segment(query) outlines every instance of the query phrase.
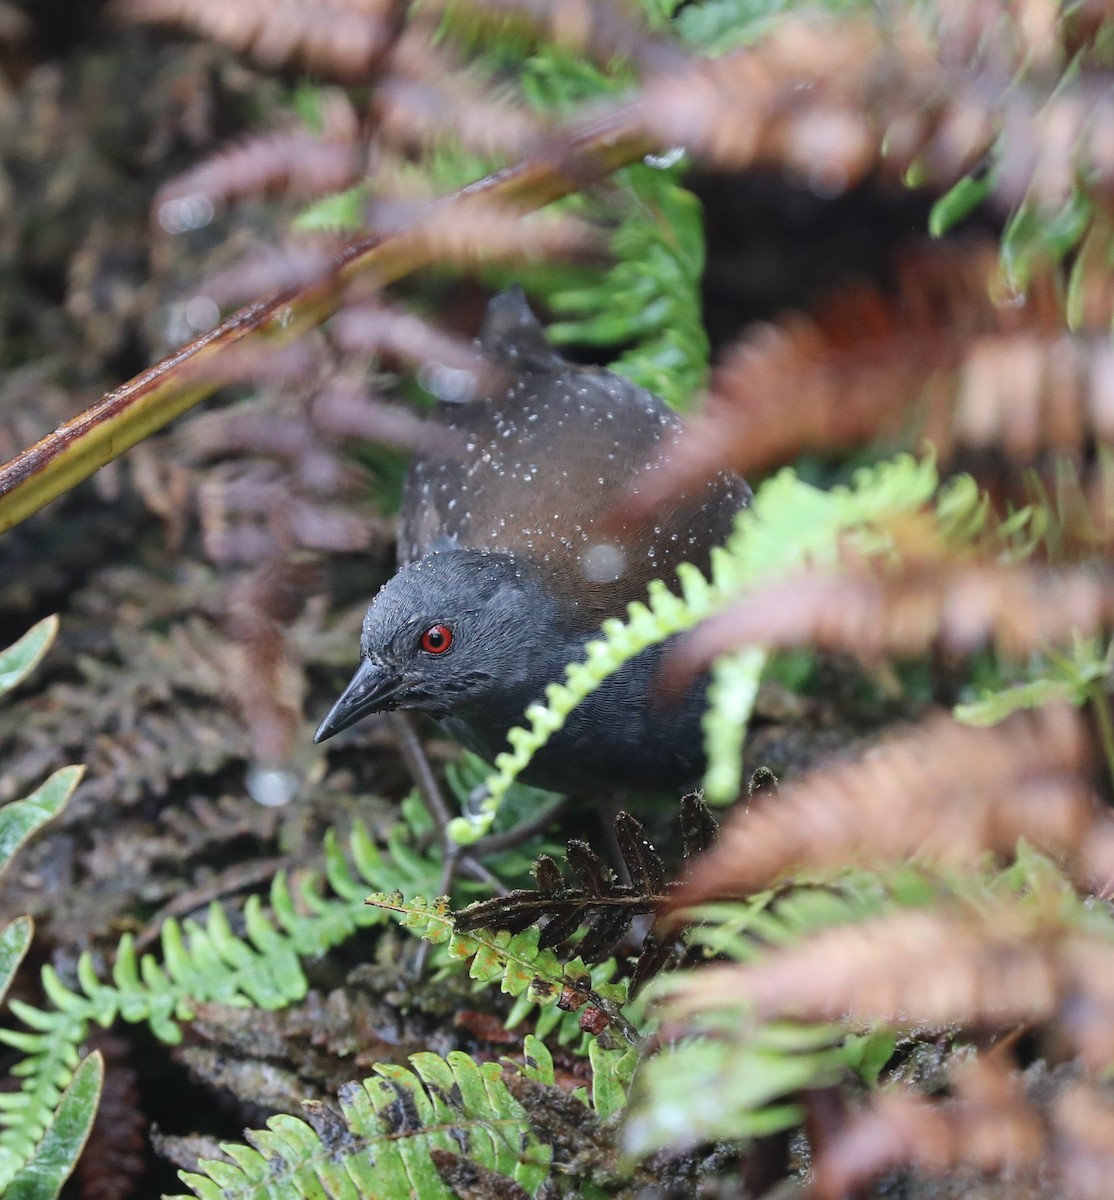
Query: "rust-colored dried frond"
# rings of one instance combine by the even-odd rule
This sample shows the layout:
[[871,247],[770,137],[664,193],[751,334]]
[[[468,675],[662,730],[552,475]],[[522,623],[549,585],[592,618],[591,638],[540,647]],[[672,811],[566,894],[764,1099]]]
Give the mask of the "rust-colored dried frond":
[[222,663],[225,686],[235,702],[246,725],[253,758],[259,764],[277,764],[287,761],[302,724],[302,675],[290,662],[285,628],[299,616],[310,594],[322,591],[323,582],[319,566],[305,561],[273,559],[238,581],[228,590],[226,624],[231,643],[225,649]]
[[[381,154],[390,155],[391,149],[408,155],[434,144],[466,149],[485,159],[511,161],[527,153],[552,134],[550,123],[523,105],[508,82],[490,82],[482,71],[466,64],[422,20],[411,20],[392,53],[391,70],[376,89],[373,99],[376,132],[382,144]],[[376,193],[382,191],[382,162],[376,168]]]
[[1067,1090],[1055,1101],[1052,1112],[1059,1173],[1072,1200],[1108,1200],[1114,1175],[1114,1105],[1109,1094],[1087,1084],[1081,1084]]
[[816,1021],[882,1022],[901,1029],[920,1030],[954,1027],[978,1031],[1002,1031],[1014,1026],[1054,1023],[1057,1033],[1068,1039],[1090,1069],[1104,1070],[1114,1047],[1111,1024],[1114,1019],[1114,940],[1069,927],[1060,917],[1057,897],[1028,907],[985,894],[970,903],[949,902],[930,909],[899,910],[883,916],[834,927],[767,953],[753,963],[710,967],[690,979],[669,999],[668,1014],[677,1022],[714,1011],[745,1012],[757,1020],[798,1019]]
[[344,450],[345,438],[383,436],[392,444],[413,447],[423,429],[417,414],[402,411],[376,397],[366,384],[367,361],[347,365],[323,339],[308,338],[277,350],[261,345],[197,361],[198,376],[214,373],[223,382],[250,378],[260,389],[251,400],[194,416],[171,435],[169,452],[157,457],[144,449],[137,453],[133,479],[143,500],[166,521],[171,539],[179,541],[193,518],[199,521],[207,557],[216,564],[258,564],[297,550],[345,552],[363,551],[386,539],[386,522],[375,515],[365,472]]
[[915,97],[925,96],[936,78],[936,70],[927,54],[919,66],[901,61],[895,43],[870,22],[816,20],[789,21],[772,30],[758,45],[649,82],[636,103],[635,119],[662,145],[681,145],[702,160],[731,171],[758,165],[780,165],[820,187],[835,191],[862,177],[877,160],[881,142],[872,92],[896,105],[903,89],[910,89],[912,96],[901,97],[902,110]]
[[[210,470],[198,485],[196,501],[207,557],[216,564],[264,562],[273,556],[296,548],[348,553],[365,550],[385,536],[383,523],[352,511],[351,507],[325,503],[309,494],[290,494],[287,474],[261,466],[239,470]],[[298,466],[303,475],[313,477],[323,493],[347,488],[354,477],[353,469],[326,456],[314,461],[303,459]],[[255,420],[266,420],[264,409],[256,408]],[[300,438],[300,427],[292,431]]]
[[405,449],[412,449],[431,434],[429,425],[411,409],[384,401],[374,396],[359,380],[349,377],[340,377],[322,388],[314,402],[311,412],[313,424],[325,435],[336,441],[355,439],[378,442]]
[[411,313],[376,303],[350,306],[341,311],[331,325],[331,336],[343,350],[352,353],[384,355],[388,358],[418,365],[425,364],[471,374],[473,389],[490,373],[490,366],[469,342],[452,335]]
[[675,903],[683,907],[721,896],[747,896],[799,871],[838,870],[850,864],[877,866],[916,857],[933,863],[972,865],[988,852],[1008,857],[1021,837],[1052,853],[1078,853],[1089,833],[1102,823],[1083,774],[1088,761],[1088,747],[1081,720],[1073,709],[1052,707],[1016,714],[992,729],[969,728],[941,714],[907,734],[882,743],[858,760],[819,768],[781,789],[779,796],[759,798],[726,821],[717,846],[696,865]]
[[514,207],[493,202],[481,196],[462,198],[450,208],[435,209],[415,221],[408,229],[409,240],[431,261],[452,263],[465,268],[474,268],[493,263],[529,262],[555,258],[567,260],[597,256],[602,250],[599,233],[587,223],[567,215],[556,216],[550,213],[524,214]]
[[419,74],[403,71],[404,63],[377,89],[374,102],[378,134],[389,143],[402,148],[419,148],[432,143],[447,143],[465,148],[483,157],[510,160],[521,156],[552,134],[548,124],[525,108],[505,89],[492,88],[470,73],[452,67],[451,62],[439,72],[429,60],[429,47],[424,45]]
[[880,440],[930,441],[945,462],[959,450],[999,449],[1012,461],[1028,463],[1041,452],[1079,452],[1094,442],[1114,442],[1114,354],[1107,334],[1075,337],[1063,332],[1063,305],[1052,273],[1038,272],[1024,298],[1002,292],[995,246],[960,242],[907,253],[899,265],[892,295],[870,287],[846,290],[812,317],[794,315],[748,329],[715,369],[707,402],[663,467],[631,503],[645,513],[727,464],[750,476],[809,452],[831,453]]
[[[222,386],[238,383],[253,382],[260,385],[269,383],[277,385],[307,382],[316,375],[319,365],[313,353],[305,343],[294,343],[276,348],[259,345],[239,345],[219,356],[190,363],[183,376],[191,380],[219,382]],[[206,420],[207,413],[188,426],[190,433],[187,440],[192,441],[195,430],[211,427],[215,422]],[[239,441],[239,449],[250,450],[254,448],[250,442]],[[226,447],[217,439],[212,448],[219,451]],[[257,448],[268,454],[269,449],[265,444]]]
[[[979,164],[994,145],[997,162],[991,193],[1006,207],[1026,199],[1041,208],[1059,209],[1082,177],[1092,195],[1109,197],[1114,184],[1114,150],[1104,132],[1114,119],[1114,100],[1105,89],[1082,84],[1053,87],[1059,79],[1007,88],[1008,76],[1027,67],[1025,39],[997,40],[993,46],[1014,61],[1000,62],[983,37],[969,40],[970,61],[942,61],[936,31],[924,29],[911,14],[889,31],[869,20],[809,18],[781,23],[753,47],[650,81],[635,106],[633,119],[663,145],[682,145],[711,164],[733,171],[757,165],[780,166],[828,192],[841,191],[877,167],[900,175],[913,166],[924,180],[946,188]],[[985,12],[996,24],[1001,6],[986,6]]]
[[343,95],[335,91],[320,105],[323,127],[320,136],[300,127],[264,135],[226,149],[168,183],[158,194],[153,206],[163,227],[173,232],[190,227],[191,216],[199,203],[214,206],[232,200],[278,194],[310,199],[349,185],[363,173],[358,143],[359,124],[354,109]]
[[[204,282],[203,293],[219,307],[304,286],[326,278],[334,269],[334,256],[338,248],[334,240],[318,234],[310,238],[301,238],[280,248],[257,251],[235,266],[208,277]],[[273,354],[275,349],[269,348],[266,352]]]
[[779,648],[807,645],[823,651],[847,653],[870,665],[891,657],[915,657],[937,650],[950,657],[965,655],[990,644],[1005,657],[1021,662],[1035,651],[1070,646],[1077,637],[1103,633],[1114,627],[1114,578],[1087,566],[1061,570],[1031,565],[915,561],[894,570],[873,563],[856,571],[803,574],[751,593],[693,630],[674,651],[665,669],[675,688],[700,674],[716,657],[751,644]]
[[967,1062],[953,1072],[954,1097],[936,1102],[905,1088],[882,1092],[865,1108],[853,1114],[838,1134],[816,1152],[813,1189],[818,1200],[840,1200],[860,1193],[872,1180],[902,1167],[923,1175],[940,1175],[959,1169],[1005,1174],[1015,1181],[1016,1196],[1045,1196],[1051,1179],[1073,1200],[1107,1200],[1112,1172],[1114,1168],[1114,1104],[1095,1086],[1081,1082],[1067,1087],[1046,1107],[1025,1095],[1021,1075],[1001,1052]]
[[126,19],[186,27],[251,56],[262,65],[273,69],[292,62],[347,83],[367,83],[396,36],[399,5],[393,0],[238,0],[116,0],[115,10]]
[[910,1167],[920,1173],[937,1176],[963,1167],[985,1172],[1008,1172],[1011,1176],[1035,1174],[1043,1164],[1048,1138],[1044,1120],[1025,1096],[1019,1075],[1011,1070],[1011,1064],[1001,1054],[970,1061],[954,1072],[955,1098],[936,1102],[906,1088],[879,1093],[868,1107],[852,1115],[843,1130],[816,1154],[814,1188],[817,1200],[843,1200],[877,1177],[897,1168]]

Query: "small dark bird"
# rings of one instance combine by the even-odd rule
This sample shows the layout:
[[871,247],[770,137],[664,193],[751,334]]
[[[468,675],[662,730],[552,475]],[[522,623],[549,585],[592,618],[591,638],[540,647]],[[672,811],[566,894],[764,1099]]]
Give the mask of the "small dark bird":
[[[644,598],[649,580],[670,578],[684,560],[707,572],[711,548],[724,542],[751,493],[740,477],[721,473],[693,497],[683,497],[652,525],[611,528],[622,501],[644,471],[653,470],[679,435],[680,421],[657,397],[614,373],[568,363],[550,344],[518,288],[492,299],[478,343],[484,356],[510,380],[504,390],[463,404],[441,404],[437,420],[456,434],[415,455],[404,489],[399,538],[399,571],[376,595],[363,622],[360,667],[315,734],[319,743],[370,713],[400,708],[432,714],[454,738],[490,762],[506,745],[506,735],[569,662],[578,660],[605,617],[624,614],[628,601]],[[659,698],[655,679],[664,648],[657,645],[637,656],[573,711],[567,723],[537,755],[522,778],[539,786],[563,792],[620,788],[661,791],[697,780],[704,764],[700,723],[707,680],[700,678],[677,704]]]

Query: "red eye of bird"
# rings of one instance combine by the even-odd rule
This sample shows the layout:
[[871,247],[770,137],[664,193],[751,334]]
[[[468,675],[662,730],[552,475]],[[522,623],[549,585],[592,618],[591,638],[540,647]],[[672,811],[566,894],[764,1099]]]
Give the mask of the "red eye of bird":
[[430,654],[439,655],[444,653],[451,647],[453,640],[453,633],[445,624],[435,624],[423,632],[419,640],[419,645],[422,650]]

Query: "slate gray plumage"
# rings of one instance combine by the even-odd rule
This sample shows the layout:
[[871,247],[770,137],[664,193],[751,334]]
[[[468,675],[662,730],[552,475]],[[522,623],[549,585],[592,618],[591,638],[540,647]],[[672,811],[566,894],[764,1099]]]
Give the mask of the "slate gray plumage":
[[[680,420],[656,396],[609,372],[568,363],[551,347],[519,289],[492,299],[479,340],[482,353],[506,378],[488,396],[440,406],[436,419],[448,433],[416,455],[404,488],[399,537],[399,570],[370,605],[362,631],[360,667],[314,737],[321,742],[368,713],[396,708],[430,712],[460,742],[489,760],[505,747],[505,734],[575,658],[606,616],[622,616],[630,600],[644,598],[651,578],[670,580],[683,560],[708,571],[711,548],[725,541],[750,493],[739,477],[724,473],[647,525],[613,530],[603,527],[644,471],[654,471],[681,429]],[[662,703],[653,684],[663,648],[655,647],[635,658],[578,708],[523,775],[528,782],[563,791],[621,787],[656,790],[678,787],[697,779],[704,763],[699,725],[706,680],[698,681],[678,705]]]

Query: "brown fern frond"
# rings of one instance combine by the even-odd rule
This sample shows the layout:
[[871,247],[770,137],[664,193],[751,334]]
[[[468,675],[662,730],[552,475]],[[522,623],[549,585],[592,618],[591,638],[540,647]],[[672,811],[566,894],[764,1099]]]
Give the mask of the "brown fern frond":
[[[889,32],[869,20],[804,19],[782,22],[753,47],[650,80],[634,106],[633,119],[661,145],[681,145],[714,166],[731,171],[762,165],[780,167],[826,194],[842,191],[876,168],[901,176],[913,166],[924,180],[946,188],[982,162],[993,145],[996,162],[992,193],[1001,205],[1012,208],[1024,199],[1043,209],[1059,209],[1081,178],[1091,193],[1109,199],[1114,182],[1114,151],[1105,132],[1114,120],[1114,100],[1103,86],[1086,82],[1057,87],[1060,79],[1006,87],[1009,74],[1027,67],[1025,39],[1014,39],[1008,62],[1000,63],[982,35],[969,41],[970,61],[949,61],[941,56],[937,32],[921,27],[911,14]],[[998,38],[996,51],[1010,44]]]
[[318,234],[311,238],[303,237],[280,248],[260,250],[231,268],[207,277],[203,286],[203,294],[220,306],[307,285],[327,278],[331,272],[335,253],[339,247],[335,239]]
[[1058,1172],[1068,1194],[1075,1200],[1105,1200],[1109,1196],[1111,1179],[1114,1174],[1114,1107],[1108,1093],[1086,1083],[1069,1088],[1053,1104],[1052,1116]]
[[292,743],[301,726],[301,676],[291,669],[286,628],[301,612],[310,594],[323,588],[320,568],[312,562],[273,559],[235,583],[228,592],[226,625],[232,642],[224,654],[225,684],[246,723],[253,760],[268,766],[287,761]]
[[812,317],[794,315],[748,329],[714,371],[708,401],[661,467],[640,483],[630,511],[643,515],[727,465],[752,476],[808,452],[832,453],[881,439],[911,442],[927,438],[945,463],[959,451],[999,450],[1012,462],[1030,463],[1041,453],[1081,454],[1093,443],[1114,443],[1114,355],[1107,335],[1073,336],[1063,332],[1063,305],[1052,273],[1036,273],[1024,298],[1002,295],[996,247],[960,242],[904,254],[892,294],[868,287],[846,290]]
[[910,733],[881,743],[857,761],[822,767],[781,788],[778,795],[759,798],[727,820],[715,849],[696,863],[684,888],[672,899],[673,906],[692,905],[718,896],[747,896],[799,871],[838,869],[852,863],[873,866],[913,858],[951,865],[975,863],[987,853],[1010,856],[1020,837],[1053,853],[1078,854],[1091,833],[1106,826],[1084,777],[1089,751],[1081,718],[1066,706],[1016,713],[998,726],[984,729],[965,726],[943,715],[932,718]]
[[401,6],[393,0],[245,0],[232,4],[219,0],[116,0],[115,9],[124,19],[186,27],[251,56],[264,67],[275,68],[294,62],[332,77],[343,83],[368,83],[397,36]]
[[335,317],[330,330],[334,340],[346,352],[384,354],[389,358],[413,364],[435,364],[457,371],[471,373],[479,385],[490,369],[485,367],[485,361],[470,342],[452,335],[411,313],[388,307],[380,303],[347,306]]
[[406,449],[413,449],[429,435],[431,427],[412,410],[377,398],[360,382],[354,378],[342,377],[325,386],[314,401],[311,415],[315,426],[328,436],[338,439],[362,439]]
[[[212,359],[188,364],[184,372],[185,377],[201,382],[218,382],[222,386],[239,383],[270,384],[276,385],[311,382],[317,376],[320,366],[319,359],[305,342],[296,342],[285,346],[241,345],[233,347],[226,353]],[[187,441],[194,442],[198,431],[207,428],[203,417],[190,424]]]
[[409,148],[450,141],[483,156],[513,159],[520,156],[551,133],[546,124],[511,98],[481,87],[478,81],[460,71],[434,79],[408,79],[392,76],[376,91],[375,110],[380,136],[397,147]]
[[1036,566],[915,562],[893,571],[877,568],[844,573],[808,573],[748,595],[688,633],[664,665],[666,685],[680,692],[718,656],[749,644],[783,648],[807,644],[821,651],[846,653],[872,665],[891,657],[918,656],[936,649],[953,658],[992,644],[1001,655],[1019,662],[1037,651],[1070,646],[1077,637],[1102,633],[1114,626],[1114,579],[1087,567],[1059,571]]
[[567,215],[524,214],[521,210],[474,195],[449,208],[423,212],[408,228],[411,241],[432,262],[449,262],[469,270],[491,263],[528,262],[549,259],[571,260],[594,258],[602,255],[603,245],[600,233],[588,223]]
[[[521,889],[474,903],[452,914],[455,927],[462,932],[485,927],[516,933],[544,921],[538,944],[543,948],[560,945],[584,925],[588,931],[576,951],[587,962],[601,961],[629,931],[636,916],[651,913],[665,904],[678,885],[667,881],[663,861],[638,820],[626,812],[618,812],[614,823],[615,837],[630,883],[621,882],[588,843],[575,839],[568,841],[566,862],[574,880],[566,882],[560,866],[546,854],[539,857],[534,865],[537,889]],[[685,857],[701,853],[711,844],[716,832],[715,821],[704,802],[694,793],[682,799],[681,825]],[[677,936],[662,936],[652,931],[644,938],[631,986],[634,992],[675,956]]]
[[[249,400],[192,417],[168,437],[169,445],[158,458],[147,448],[139,449],[134,480],[145,502],[167,522],[170,534],[180,539],[191,520],[199,521],[207,556],[215,563],[257,563],[298,550],[365,550],[387,536],[385,519],[375,513],[366,489],[367,469],[346,454],[342,442],[352,437],[377,438],[410,448],[424,435],[418,416],[378,399],[366,385],[367,359],[349,364],[326,339],[310,337],[280,348],[242,343],[217,356],[192,360],[184,369],[196,379],[249,380],[262,388]],[[455,344],[448,338],[440,348],[447,356]]]
[[344,188],[360,177],[363,167],[358,139],[359,127],[355,112],[343,94],[331,94],[321,103],[323,130],[320,136],[301,127],[260,135],[224,150],[165,185],[156,196],[153,207],[163,228],[175,233],[204,222],[202,218],[220,204],[235,200],[281,194],[298,198],[313,198]]
[[754,963],[707,967],[669,1000],[669,1012],[676,1023],[715,1010],[752,1014],[757,1019],[797,1019],[816,1021],[882,1022],[903,1030],[957,1027],[974,1031],[1000,1031],[1019,1025],[1053,1025],[1092,1070],[1104,1069],[1114,1048],[1114,997],[1107,981],[1114,975],[1114,944],[1108,938],[1071,929],[1058,918],[1058,896],[1025,910],[981,896],[977,903],[905,910],[828,929],[768,953]]
[[816,1156],[814,1189],[818,1200],[839,1200],[858,1193],[868,1182],[898,1167],[910,1167],[922,1174],[941,1175],[959,1168],[973,1168],[981,1172],[1036,1173],[1048,1149],[1045,1122],[1027,1099],[1012,1066],[1000,1053],[973,1060],[955,1072],[955,1098],[935,1102],[907,1088],[879,1093],[867,1108],[852,1115],[845,1128]]
[[443,1184],[460,1200],[530,1200],[530,1193],[508,1176],[478,1164],[473,1157],[460,1154],[441,1148],[433,1148],[430,1152],[430,1158]]
[[463,931],[486,927],[518,932],[545,919],[539,944],[543,947],[555,946],[568,939],[581,925],[589,925],[589,932],[577,950],[586,961],[600,961],[627,932],[635,916],[650,913],[665,899],[666,889],[663,866],[639,821],[622,811],[615,820],[616,833],[632,882],[621,883],[586,841],[569,840],[566,861],[575,881],[567,884],[557,863],[546,854],[535,862],[536,890],[524,889],[476,902],[453,914],[454,926]]

